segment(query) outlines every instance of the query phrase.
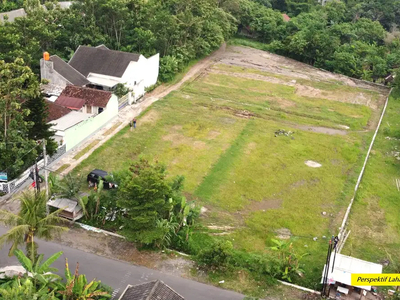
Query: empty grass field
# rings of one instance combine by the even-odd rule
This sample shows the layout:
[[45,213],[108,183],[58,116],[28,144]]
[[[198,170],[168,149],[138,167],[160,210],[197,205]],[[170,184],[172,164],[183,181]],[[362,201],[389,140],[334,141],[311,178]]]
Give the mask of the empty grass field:
[[[231,240],[237,248],[253,252],[268,251],[271,238],[292,238],[299,252],[311,254],[306,258],[306,274],[303,280],[306,286],[315,287],[322,271],[327,245],[326,237],[336,234],[346,208],[385,98],[388,91],[354,83],[350,84],[341,77],[323,73],[320,77],[317,69],[295,65],[289,71],[290,61],[280,62],[278,56],[274,62],[270,58],[263,60],[264,52],[247,48],[234,47],[229,49],[225,57],[191,82],[151,106],[138,120],[136,130],[123,129],[79,165],[73,172],[85,174],[95,167],[111,171],[127,167],[130,161],[141,157],[166,164],[170,175],[185,175],[185,195],[207,209],[201,218],[203,226],[214,226],[211,232],[216,238]],[[288,136],[274,134],[279,129],[294,132]],[[322,167],[315,168],[305,165],[306,161],[318,162]],[[268,69],[270,63],[283,64],[280,68],[274,67],[274,72]],[[265,65],[265,69],[252,64],[251,59]]]
[[398,90],[393,92],[389,100],[388,107],[379,132],[376,139],[374,147],[351,212],[349,228],[351,232],[343,252],[363,259],[375,262],[391,262],[387,268],[386,272],[399,272],[394,269],[391,260],[400,262],[400,254],[398,250],[400,247],[400,192],[395,180],[400,180],[400,159],[399,155],[400,149],[400,122],[399,118],[400,104],[400,93]]

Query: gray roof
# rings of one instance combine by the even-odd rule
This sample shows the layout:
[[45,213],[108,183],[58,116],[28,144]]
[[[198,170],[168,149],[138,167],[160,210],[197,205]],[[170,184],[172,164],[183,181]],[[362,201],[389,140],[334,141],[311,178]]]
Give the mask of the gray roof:
[[25,17],[26,15],[26,13],[24,9],[22,7],[21,9],[13,10],[8,12],[0,13],[0,22],[3,22],[5,18],[6,15],[7,17],[7,21],[12,22],[18,17]]
[[120,300],[184,300],[184,298],[177,293],[167,285],[161,281],[157,280],[133,286],[129,285],[119,299]]
[[140,54],[131,53],[119,51],[104,49],[107,47],[95,47],[79,46],[71,60],[69,62],[70,65],[86,77],[87,77],[89,73],[94,73],[117,77],[120,79],[131,61],[137,62],[139,60]]
[[71,213],[75,211],[80,211],[81,209],[77,201],[69,200],[71,199],[61,198],[56,198],[58,199],[50,200],[46,203],[50,206],[60,209],[62,208],[63,210]]
[[[0,13],[0,22],[3,22],[4,20],[4,16],[7,15],[8,19],[6,19],[10,22],[12,22],[18,17],[24,17],[27,15],[25,10],[23,9],[25,8],[21,8],[19,9],[18,9],[2,13]],[[72,2],[70,1],[63,1],[57,3],[59,4],[61,9],[65,9],[70,7],[72,4]],[[41,6],[45,9],[46,9],[46,6],[44,5]]]
[[66,62],[56,55],[52,55],[49,60],[52,61],[54,65],[53,66],[55,71],[56,71],[62,76],[66,79],[72,84],[79,86],[85,86],[85,85],[90,83],[84,76],[75,69],[68,64]]

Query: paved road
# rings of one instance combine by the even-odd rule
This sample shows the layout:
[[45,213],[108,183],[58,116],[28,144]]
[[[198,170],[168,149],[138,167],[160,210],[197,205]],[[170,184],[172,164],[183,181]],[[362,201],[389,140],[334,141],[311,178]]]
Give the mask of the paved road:
[[[71,268],[74,268],[76,261],[80,264],[79,270],[81,274],[86,274],[89,280],[96,278],[109,285],[116,290],[114,291],[115,297],[112,299],[117,299],[128,284],[137,284],[157,279],[159,279],[163,281],[183,296],[187,300],[241,300],[245,297],[240,294],[179,277],[167,274],[154,270],[120,261],[109,259],[64,246],[51,242],[39,241],[39,252],[44,253],[46,257],[59,251],[63,251],[64,256],[52,265],[59,270],[61,276],[64,271],[65,256],[68,260]],[[9,247],[7,244],[0,252],[0,267],[19,264],[15,257],[8,257],[8,251]],[[0,227],[0,236],[6,232],[6,228]]]

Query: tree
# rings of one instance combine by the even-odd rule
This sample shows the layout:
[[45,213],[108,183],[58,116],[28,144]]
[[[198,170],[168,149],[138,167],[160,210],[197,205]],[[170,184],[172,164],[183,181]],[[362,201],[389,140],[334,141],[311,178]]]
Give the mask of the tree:
[[124,224],[123,233],[129,240],[138,241],[144,244],[150,244],[159,239],[166,233],[157,225],[157,221],[163,219],[168,219],[169,213],[173,206],[173,202],[172,198],[173,194],[172,184],[166,180],[166,171],[165,167],[159,164],[152,165],[147,161],[142,159],[132,164],[126,177],[122,179],[117,192],[117,205],[121,208],[127,210],[123,220]]
[[29,109],[22,107],[22,104],[30,98],[34,98],[39,96],[39,83],[36,77],[29,68],[25,66],[23,59],[17,59],[12,63],[6,63],[0,60],[0,156],[0,170],[7,171],[9,179],[13,179],[22,171],[23,167],[29,165],[36,156],[35,141],[29,138],[29,131],[33,124],[25,119],[30,113]]
[[56,235],[69,229],[68,228],[57,225],[63,221],[57,214],[63,209],[61,209],[46,215],[46,207],[47,199],[44,192],[37,193],[31,192],[24,192],[20,198],[21,206],[18,216],[6,210],[0,210],[0,219],[4,222],[6,226],[14,226],[7,233],[0,237],[0,245],[2,246],[6,243],[12,243],[9,253],[10,256],[18,246],[24,243],[26,244],[27,250],[32,261],[36,259],[37,247],[34,239],[35,237],[47,240],[51,240]]
[[[46,149],[48,155],[53,155],[56,151],[58,147],[57,143],[52,138],[55,132],[50,129],[52,125],[47,123],[48,111],[48,106],[44,98],[43,94],[39,94],[39,96],[30,98],[23,104],[24,108],[29,110],[30,113],[25,118],[26,121],[33,124],[33,126],[29,128],[28,137],[33,140],[39,140],[46,139]],[[39,153],[42,153],[42,146],[40,146],[38,150]]]

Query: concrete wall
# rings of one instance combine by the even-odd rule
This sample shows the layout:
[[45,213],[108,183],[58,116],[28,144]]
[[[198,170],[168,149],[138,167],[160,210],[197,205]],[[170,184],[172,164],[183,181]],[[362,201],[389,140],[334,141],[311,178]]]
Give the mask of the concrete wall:
[[68,151],[77,145],[88,137],[106,124],[117,116],[118,116],[118,101],[116,96],[112,94],[112,96],[103,112],[95,116],[83,121],[72,127],[64,131],[64,142],[66,145],[66,150]]
[[144,84],[146,88],[157,83],[159,72],[159,59],[160,61],[159,54],[158,54],[155,55],[147,59],[147,66],[145,69],[145,82]]
[[55,71],[53,65],[55,64],[51,61],[46,61],[42,58],[40,61],[40,65],[41,79],[45,79],[49,81],[50,84],[61,87],[61,88],[65,88],[67,84],[71,84],[71,83],[57,72]]
[[126,85],[134,91],[135,95],[135,100],[143,96],[145,92],[145,88],[155,84],[158,80],[159,68],[159,53],[147,59],[141,54],[137,62],[131,62],[128,66],[122,77],[121,82],[126,83]]

